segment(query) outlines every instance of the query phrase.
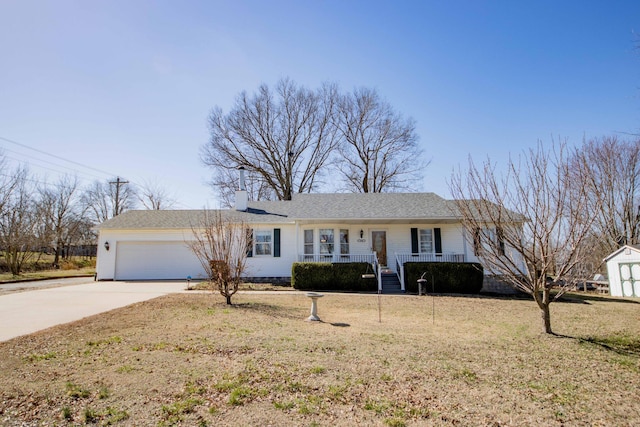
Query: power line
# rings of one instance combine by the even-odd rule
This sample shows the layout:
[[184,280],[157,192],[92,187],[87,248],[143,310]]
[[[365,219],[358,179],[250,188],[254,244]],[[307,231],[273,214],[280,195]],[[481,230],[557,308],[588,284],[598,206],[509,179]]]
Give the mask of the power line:
[[[110,177],[117,176],[116,182],[109,182],[109,184],[116,185],[116,195],[119,199],[120,186],[129,183],[136,187],[142,188],[145,186],[133,181],[123,181],[115,174],[93,167],[47,152],[43,150],[37,149],[8,138],[0,136],[0,140],[2,140],[33,151],[43,154],[86,169],[106,175]],[[77,169],[40,159],[36,158],[31,159],[46,163],[72,171],[77,174],[89,176],[100,180],[101,178],[95,175],[77,170]],[[48,186],[58,186],[57,184],[30,179],[27,180],[37,184]],[[65,172],[45,167],[45,166],[34,164],[35,167],[49,170],[61,174],[65,174]],[[28,160],[21,160],[9,156],[5,157],[21,163],[30,164]],[[12,152],[22,156],[28,157],[28,155],[6,148],[4,150]],[[174,203],[189,209],[193,209],[192,207],[177,201]],[[0,176],[9,176],[4,174],[0,174]],[[82,180],[87,178],[78,178]]]
[[37,149],[10,139],[0,136],[0,140],[2,140],[25,148],[41,153],[75,165],[91,170],[111,176],[116,175],[109,172],[89,166],[83,164],[72,160],[67,159],[63,157],[53,154],[47,152],[39,149]]
[[[61,174],[70,174],[70,172],[63,171],[35,163],[32,163],[33,161],[46,163],[54,166],[62,168],[67,169],[76,175],[84,175],[92,178],[79,178],[87,180],[92,179],[103,179],[97,175],[95,175],[84,172],[79,171],[76,169],[71,168],[51,162],[42,159],[34,158],[31,160],[26,160],[6,155],[5,158],[12,160],[16,162],[24,164],[38,168],[47,170]],[[8,149],[4,150],[22,155],[23,154]]]

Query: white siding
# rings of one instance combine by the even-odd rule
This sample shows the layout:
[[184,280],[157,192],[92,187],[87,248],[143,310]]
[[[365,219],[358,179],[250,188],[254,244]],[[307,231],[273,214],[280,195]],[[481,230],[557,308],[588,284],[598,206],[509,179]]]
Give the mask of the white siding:
[[633,248],[629,248],[628,251],[623,248],[619,252],[607,260],[607,266],[610,294],[613,296],[627,297],[636,296],[640,296],[640,284],[639,277],[634,276],[635,281],[628,278],[622,279],[620,272],[620,264],[626,264],[639,267],[631,267],[635,270],[640,269],[640,252]]
[[[339,251],[338,238],[340,229],[349,228],[350,244],[350,254],[369,254],[373,251],[371,237],[372,231],[385,231],[387,242],[387,265],[391,270],[396,271],[396,254],[411,254],[411,228],[437,228],[441,228],[442,248],[443,253],[464,253],[464,240],[459,227],[454,224],[382,224],[378,225],[366,224],[359,225],[332,223],[316,223],[299,225],[298,253],[303,255],[304,245],[303,230],[314,229],[314,253],[319,253],[319,243],[318,230],[327,228],[333,229],[336,237],[335,251]],[[360,230],[363,230],[363,238],[360,238]]]
[[[145,251],[153,251],[157,257],[161,257],[164,252],[176,252],[175,247],[184,246],[186,241],[192,239],[192,230],[160,230],[138,231],[114,230],[101,230],[98,243],[97,280],[121,280],[125,277],[130,280],[155,279],[165,278],[169,279],[182,279],[189,275],[196,279],[204,274],[201,267],[196,273],[185,274],[186,271],[196,271],[193,260],[187,252],[181,250],[175,261],[166,261],[173,266],[165,270],[157,268],[153,263],[144,256]],[[281,229],[281,257],[265,256],[255,256],[247,259],[247,267],[244,277],[291,277],[291,266],[297,257],[296,234],[294,225],[271,225],[251,225],[255,229]],[[135,250],[134,242],[141,253],[135,257],[141,257],[141,264],[139,273],[133,274],[129,271],[130,266],[131,250]],[[144,247],[144,244],[163,244],[164,248],[156,247],[151,249]],[[110,249],[106,251],[104,244],[108,240]],[[119,251],[124,248],[125,253],[118,256]],[[164,271],[162,278],[159,271]]]

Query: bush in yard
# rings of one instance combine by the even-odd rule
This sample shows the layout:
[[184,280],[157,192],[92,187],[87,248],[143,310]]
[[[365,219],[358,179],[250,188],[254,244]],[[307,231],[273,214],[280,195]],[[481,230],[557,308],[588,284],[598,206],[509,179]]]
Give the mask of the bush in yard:
[[291,284],[295,289],[304,290],[330,290],[353,291],[376,291],[377,287],[375,279],[363,279],[362,276],[365,272],[372,270],[369,264],[364,262],[344,263],[301,263],[293,263]]
[[484,275],[482,265],[478,263],[463,263],[441,262],[434,263],[414,262],[406,262],[404,266],[405,287],[407,292],[412,293],[418,293],[418,287],[417,280],[425,273],[424,277],[427,281],[426,286],[426,292],[445,293],[478,294],[482,288]]
[[326,289],[330,288],[333,278],[332,263],[299,263],[297,262],[292,265],[292,271],[291,286],[296,289],[303,290]]

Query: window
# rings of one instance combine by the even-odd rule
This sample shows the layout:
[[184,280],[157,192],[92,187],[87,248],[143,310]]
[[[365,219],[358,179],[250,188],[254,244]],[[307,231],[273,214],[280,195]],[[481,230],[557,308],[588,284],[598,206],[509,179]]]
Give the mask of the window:
[[340,254],[344,255],[349,254],[349,230],[347,229],[340,229]]
[[304,254],[307,255],[313,255],[314,251],[314,230],[304,230]]
[[255,255],[259,256],[262,255],[272,255],[272,230],[256,230],[254,234],[255,246]]
[[319,229],[320,241],[320,254],[334,254],[334,229]]
[[419,229],[419,253],[433,253],[433,236],[432,229]]

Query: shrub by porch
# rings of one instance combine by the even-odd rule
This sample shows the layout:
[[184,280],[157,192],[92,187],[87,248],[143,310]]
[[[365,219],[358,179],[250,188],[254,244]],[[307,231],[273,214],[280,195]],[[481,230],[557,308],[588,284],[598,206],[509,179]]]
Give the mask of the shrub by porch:
[[377,291],[377,282],[375,278],[369,278],[363,279],[362,275],[367,272],[371,272],[371,265],[365,262],[335,263],[296,262],[292,266],[292,271],[291,284],[293,288],[300,290],[327,290],[350,291]]
[[482,288],[484,274],[482,265],[478,263],[465,263],[443,262],[434,263],[426,262],[405,262],[403,268],[404,268],[405,288],[407,293],[418,293],[418,287],[417,280],[425,273],[424,277],[427,281],[426,292],[445,293],[478,294]]

